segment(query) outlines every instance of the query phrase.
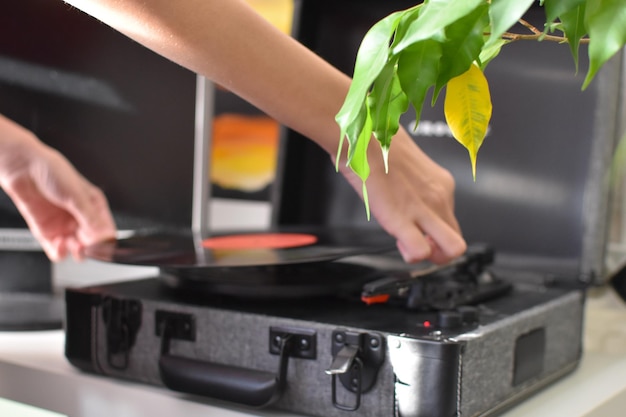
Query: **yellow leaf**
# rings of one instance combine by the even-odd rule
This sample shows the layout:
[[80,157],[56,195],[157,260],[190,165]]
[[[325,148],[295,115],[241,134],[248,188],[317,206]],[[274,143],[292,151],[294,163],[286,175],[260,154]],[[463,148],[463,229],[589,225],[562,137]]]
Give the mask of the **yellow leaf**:
[[476,177],[476,158],[478,151],[484,140],[492,113],[492,107],[488,84],[483,72],[474,63],[466,72],[450,80],[447,85],[444,106],[445,117],[451,131],[456,140],[462,144],[469,152],[474,181]]

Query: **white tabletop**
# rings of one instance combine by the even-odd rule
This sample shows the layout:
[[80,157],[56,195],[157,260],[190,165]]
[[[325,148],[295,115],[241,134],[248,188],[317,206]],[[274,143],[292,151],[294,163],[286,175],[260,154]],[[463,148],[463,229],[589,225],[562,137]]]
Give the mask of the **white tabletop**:
[[[162,388],[83,373],[70,365],[64,357],[64,334],[61,330],[36,332],[0,332],[0,397],[31,405],[72,417],[110,417],[161,416],[210,417],[296,417],[295,414],[272,410],[252,410],[213,401],[199,402]],[[626,305],[608,288],[591,293],[587,305],[585,328],[585,352],[581,363],[577,370],[508,411],[505,417],[608,417],[625,415],[626,405]]]
[[75,369],[65,359],[63,353],[64,335],[62,331],[23,332],[0,333],[0,396],[9,399],[73,417],[136,417],[140,416],[233,417],[270,416],[295,417],[294,414],[275,412],[259,412],[209,401],[202,403],[184,398],[176,393],[165,389],[88,374]]

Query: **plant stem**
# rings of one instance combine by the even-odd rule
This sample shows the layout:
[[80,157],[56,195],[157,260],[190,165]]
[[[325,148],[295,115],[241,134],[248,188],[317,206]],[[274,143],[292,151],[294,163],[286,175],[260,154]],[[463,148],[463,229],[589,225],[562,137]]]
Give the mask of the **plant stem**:
[[[503,39],[506,39],[511,41],[528,40],[543,41],[543,40],[561,43],[568,43],[568,38],[563,36],[557,36],[544,34],[542,33],[529,35],[519,34],[509,32],[505,32],[502,36]],[[589,43],[589,39],[587,38],[580,39],[580,43]]]
[[[502,36],[503,38],[511,41],[526,40],[530,40],[541,41],[545,40],[560,43],[569,43],[568,38],[563,36],[559,36],[549,35],[541,31],[531,24],[524,19],[520,19],[518,22],[532,32],[532,35],[528,34],[526,35],[513,33],[509,32],[505,32]],[[580,43],[589,43],[589,38],[584,38],[580,40]]]
[[524,19],[520,19],[518,22],[525,27],[535,34],[540,35],[542,32],[537,29],[536,27],[525,20]]

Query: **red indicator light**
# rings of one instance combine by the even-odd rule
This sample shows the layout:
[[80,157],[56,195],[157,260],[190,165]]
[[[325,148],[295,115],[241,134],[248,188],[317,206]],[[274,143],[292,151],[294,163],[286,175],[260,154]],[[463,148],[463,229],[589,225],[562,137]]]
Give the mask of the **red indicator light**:
[[431,322],[429,321],[424,321],[423,324],[423,326],[427,328],[431,326]]

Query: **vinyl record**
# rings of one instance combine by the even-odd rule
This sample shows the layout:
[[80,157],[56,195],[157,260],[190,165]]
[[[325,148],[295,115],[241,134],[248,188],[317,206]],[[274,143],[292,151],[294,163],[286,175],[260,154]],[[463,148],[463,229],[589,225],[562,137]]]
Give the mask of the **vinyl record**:
[[285,265],[329,261],[350,256],[387,251],[395,247],[395,240],[383,231],[372,229],[338,228],[327,229],[298,227],[300,228],[283,228],[265,231],[226,233],[217,234],[205,239],[196,238],[190,233],[161,233],[137,234],[130,237],[96,244],[86,248],[85,254],[88,258],[115,263],[146,266],[154,266],[171,270],[242,267],[276,265]]
[[186,298],[214,296],[226,296],[250,299],[284,299],[356,295],[360,294],[364,284],[380,277],[378,272],[367,265],[358,264],[358,257],[350,257],[334,261],[276,265],[246,266],[239,266],[235,268],[193,268],[177,269],[161,268],[159,277],[166,287],[176,290],[176,293]]

